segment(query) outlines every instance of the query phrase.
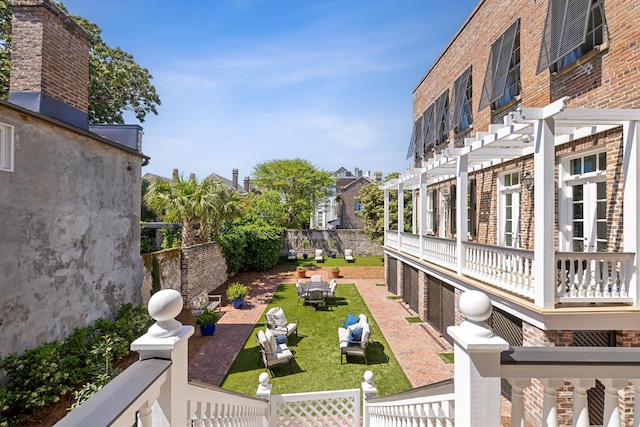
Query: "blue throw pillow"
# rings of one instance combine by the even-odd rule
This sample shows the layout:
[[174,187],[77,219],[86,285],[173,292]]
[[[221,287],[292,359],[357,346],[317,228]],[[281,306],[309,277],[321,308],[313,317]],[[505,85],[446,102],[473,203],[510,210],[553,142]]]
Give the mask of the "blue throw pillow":
[[357,329],[350,332],[349,341],[361,341],[362,337],[363,329],[361,328],[359,329]]
[[354,314],[348,313],[348,315],[344,323],[344,326],[342,326],[346,329],[349,326],[355,324],[359,321],[359,317],[352,315]]

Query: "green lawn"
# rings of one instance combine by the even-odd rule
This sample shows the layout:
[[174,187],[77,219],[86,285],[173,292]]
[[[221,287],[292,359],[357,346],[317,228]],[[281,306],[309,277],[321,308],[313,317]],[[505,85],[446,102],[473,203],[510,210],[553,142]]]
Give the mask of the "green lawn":
[[[364,372],[370,369],[374,374],[379,396],[409,390],[411,385],[395,358],[354,284],[339,284],[336,291],[337,300],[336,305],[330,305],[330,310],[316,310],[312,307],[302,305],[302,300],[297,304],[297,295],[294,284],[281,284],[265,311],[274,306],[282,307],[286,315],[298,317],[300,321],[298,335],[292,334],[289,339],[289,346],[296,351],[292,375],[287,364],[274,369],[275,378],[270,378],[274,394],[292,393],[360,388]],[[264,312],[222,383],[221,387],[253,396],[257,389],[259,373],[266,371],[259,357],[259,349],[255,336],[258,330],[266,328]],[[357,315],[361,313],[366,314],[372,327],[371,341],[367,349],[368,366],[361,357],[353,357],[341,365],[338,345],[337,328],[343,324],[348,312]]]
[[299,256],[297,260],[289,260],[285,257],[281,257],[278,262],[279,265],[304,266],[340,266],[338,267],[347,266],[384,266],[384,258],[380,256],[368,256],[354,257],[354,262],[348,262],[342,257],[331,258],[325,255],[325,262],[316,262],[311,252],[308,259],[306,260]]

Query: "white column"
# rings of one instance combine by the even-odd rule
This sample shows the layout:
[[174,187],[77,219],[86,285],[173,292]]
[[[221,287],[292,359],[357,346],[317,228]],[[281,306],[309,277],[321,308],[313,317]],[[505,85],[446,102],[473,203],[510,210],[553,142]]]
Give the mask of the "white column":
[[[627,380],[613,379],[601,379],[602,384],[605,386],[604,401],[604,408],[602,425],[606,427],[621,427],[621,415],[619,407],[619,390],[627,386],[628,382]],[[598,420],[593,420],[597,422]]]
[[422,173],[420,175],[420,205],[418,211],[420,228],[419,231],[419,248],[420,254],[419,258],[423,260],[425,259],[424,254],[425,249],[424,246],[424,236],[426,235],[426,231],[427,227],[426,222],[427,202],[428,188],[426,174]]
[[259,384],[256,392],[256,396],[261,399],[266,401],[270,401],[270,398],[272,390],[272,384],[269,384],[269,376],[266,372],[262,372],[259,376]]
[[570,380],[574,387],[573,401],[573,420],[572,427],[589,427],[590,425],[588,410],[587,390],[595,386],[595,379],[572,379]]
[[640,123],[635,122],[625,122],[623,126],[624,160],[624,184],[623,188],[624,194],[623,212],[624,224],[624,252],[637,253],[632,262],[630,262],[625,272],[626,277],[629,282],[628,295],[634,298],[634,305],[638,306],[640,302],[640,288],[637,283],[638,271],[638,245],[640,241],[640,227],[637,226],[640,220],[640,197],[638,197],[637,189],[640,188],[640,173],[637,172],[640,165],[640,151],[637,146],[640,139]]
[[534,125],[535,148],[534,161],[534,274],[535,280],[534,303],[538,306],[544,308],[553,308],[555,304],[555,251],[554,247],[555,229],[555,169],[554,120],[552,116],[538,120]]
[[468,427],[500,427],[500,395],[501,387],[500,354],[503,350],[507,350],[509,346],[505,340],[494,334],[484,321],[489,318],[492,308],[489,298],[483,293],[479,291],[467,291],[460,298],[459,305],[462,313],[467,319],[459,326],[451,326],[446,329],[454,340],[455,414],[456,425]]
[[389,189],[385,187],[384,192],[384,242],[385,246],[387,244],[386,237],[387,232],[389,229]]
[[[132,342],[130,347],[132,351],[138,351],[141,360],[160,358],[172,361],[168,383],[164,385],[157,402],[164,418],[170,425],[183,425],[188,421],[187,400],[188,364],[188,339],[194,332],[193,326],[184,326],[174,318],[182,311],[183,301],[182,296],[178,291],[166,289],[155,293],[149,301],[148,308],[149,313],[156,323],[150,327],[146,334]],[[154,420],[154,425],[159,424]]]
[[468,240],[468,210],[467,206],[468,202],[468,155],[463,155],[458,158],[456,180],[457,191],[456,192],[456,200],[453,202],[456,203],[456,231],[457,243],[456,248],[457,270],[457,274],[461,276],[466,263],[466,253],[464,245]]
[[372,371],[367,370],[364,374],[364,380],[361,384],[362,391],[363,395],[362,397],[363,413],[363,427],[369,427],[370,421],[370,416],[368,408],[367,401],[370,398],[376,397],[377,393],[377,388],[374,381],[374,375]]
[[523,392],[524,388],[531,385],[531,379],[508,379],[509,382],[512,388],[511,405],[511,420],[510,427],[526,427],[524,400],[524,394]]
[[542,427],[558,427],[558,418],[556,396],[556,389],[564,386],[564,379],[539,379],[543,387],[543,410]]

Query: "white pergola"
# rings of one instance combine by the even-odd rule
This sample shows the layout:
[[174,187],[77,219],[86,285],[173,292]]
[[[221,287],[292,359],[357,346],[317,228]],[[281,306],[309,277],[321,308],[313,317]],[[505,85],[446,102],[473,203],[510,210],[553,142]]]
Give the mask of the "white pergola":
[[[553,283],[554,268],[547,268],[554,264],[555,203],[556,189],[555,176],[555,147],[579,139],[617,128],[623,127],[624,176],[622,186],[624,193],[624,251],[636,253],[640,236],[637,225],[640,217],[640,199],[637,194],[640,177],[638,173],[640,162],[637,145],[640,137],[640,109],[607,109],[567,108],[568,96],[541,108],[521,108],[505,117],[503,125],[491,124],[487,132],[478,132],[475,137],[465,139],[465,147],[447,148],[423,160],[423,167],[407,169],[399,178],[391,180],[378,187],[385,191],[385,230],[389,230],[388,208],[389,192],[422,189],[441,181],[456,178],[457,198],[456,220],[459,257],[464,257],[461,243],[467,240],[467,211],[466,207],[468,192],[468,174],[525,156],[533,154],[534,164],[535,232],[534,243],[536,264],[535,277],[543,283]],[[542,293],[542,286],[536,289],[535,304],[547,308],[554,305],[553,292]],[[419,215],[419,231],[423,233],[424,215]],[[399,214],[398,231],[403,229],[403,215]],[[421,197],[420,211],[426,209],[425,198]],[[403,197],[398,197],[399,210],[403,210]],[[634,261],[632,275],[636,275],[638,263]],[[638,291],[635,286],[631,291],[636,301]]]

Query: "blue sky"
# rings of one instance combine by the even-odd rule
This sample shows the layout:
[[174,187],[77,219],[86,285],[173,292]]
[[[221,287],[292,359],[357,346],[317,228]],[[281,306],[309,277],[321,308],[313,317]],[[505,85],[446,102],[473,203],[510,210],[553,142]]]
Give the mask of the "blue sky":
[[[212,172],[230,179],[232,168],[239,168],[240,181],[251,173],[255,165],[269,160],[301,158],[330,173],[342,166],[350,170],[357,167],[364,171],[403,172],[409,164],[406,154],[412,129],[412,91],[433,62],[470,14],[478,0],[435,1],[424,0],[192,0],[182,2],[163,0],[65,0],[69,12],[85,17],[103,29],[102,37],[109,46],[119,46],[133,55],[138,63],[149,70],[162,103],[156,116],[151,115],[141,124],[144,129],[143,150],[152,160],[141,172],[169,176],[174,167],[186,176],[193,172],[200,180]],[[136,124],[135,116],[127,116],[127,123]]]

